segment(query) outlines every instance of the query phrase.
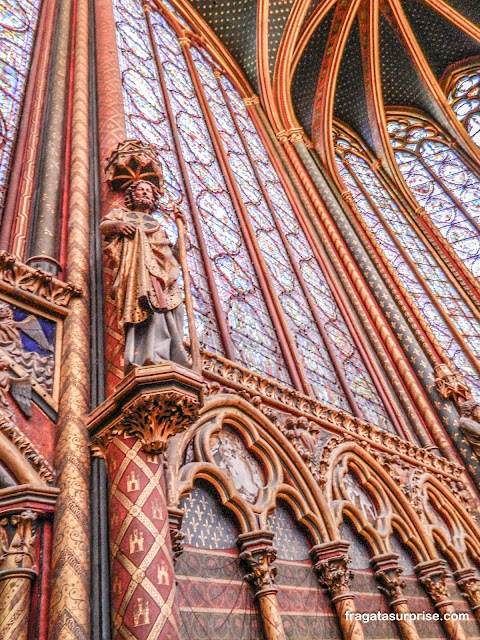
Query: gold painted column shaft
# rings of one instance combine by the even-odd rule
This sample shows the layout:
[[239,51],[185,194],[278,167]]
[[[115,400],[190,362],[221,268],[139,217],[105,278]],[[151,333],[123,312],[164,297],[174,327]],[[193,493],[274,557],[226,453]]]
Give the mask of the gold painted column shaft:
[[345,541],[339,540],[318,545],[312,548],[311,553],[320,586],[324,589],[329,596],[332,604],[335,609],[344,640],[364,640],[364,635],[361,623],[353,618],[356,611],[354,597],[350,591],[349,584],[353,574],[348,567],[351,561],[347,553],[350,543]]
[[276,557],[276,551],[271,545],[274,533],[266,531],[259,531],[254,533],[241,534],[238,539],[241,550],[240,557],[251,572],[245,576],[246,580],[252,584],[255,592],[255,599],[258,604],[265,640],[287,640],[284,630],[277,597],[277,588],[274,581],[276,570],[272,565]]
[[375,556],[370,560],[375,573],[375,577],[379,584],[379,589],[386,599],[392,612],[396,615],[396,623],[401,636],[402,640],[419,640],[419,636],[416,627],[409,617],[410,613],[406,597],[403,595],[404,582],[400,580],[400,575],[402,570],[398,565],[398,554],[393,553]]
[[57,484],[60,490],[54,520],[52,566],[52,585],[50,615],[50,640],[87,640],[90,636],[89,601],[90,591],[89,468],[90,456],[85,418],[89,410],[90,384],[89,339],[89,205],[88,198],[89,192],[88,51],[88,0],[77,0],[73,101],[69,206],[66,276],[68,281],[82,290],[83,296],[73,299],[64,325],[59,416],[55,449],[55,466],[58,473]]
[[425,589],[433,603],[435,608],[439,614],[448,638],[451,640],[467,640],[467,637],[459,621],[451,619],[452,614],[455,614],[453,603],[449,596],[448,590],[446,584],[446,578],[447,574],[445,568],[446,564],[444,560],[438,559],[424,562],[416,565],[415,569],[417,573],[419,581]]

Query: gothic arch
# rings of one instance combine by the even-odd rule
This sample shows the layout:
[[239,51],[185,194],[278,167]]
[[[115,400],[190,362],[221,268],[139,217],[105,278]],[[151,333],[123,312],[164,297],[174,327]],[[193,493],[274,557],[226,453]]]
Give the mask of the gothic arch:
[[[240,523],[243,533],[265,527],[269,513],[273,510],[279,498],[286,502],[299,522],[307,529],[313,544],[319,544],[338,537],[338,531],[320,490],[307,466],[290,442],[268,418],[241,397],[227,394],[221,394],[208,399],[195,426],[186,433],[173,438],[169,450],[169,460],[178,462],[169,463],[167,470],[168,499],[171,506],[176,507],[181,497],[188,494],[197,478],[203,478],[213,484],[224,505],[234,511]],[[226,427],[234,428],[247,446],[249,452],[259,460],[262,451],[264,464],[260,465],[268,487],[268,497],[266,501],[256,500],[253,505],[244,497],[227,472],[216,464],[205,460],[208,456],[206,437]],[[178,461],[185,460],[185,453],[189,447],[194,449],[196,460],[181,466]],[[204,445],[202,452],[200,442]]]

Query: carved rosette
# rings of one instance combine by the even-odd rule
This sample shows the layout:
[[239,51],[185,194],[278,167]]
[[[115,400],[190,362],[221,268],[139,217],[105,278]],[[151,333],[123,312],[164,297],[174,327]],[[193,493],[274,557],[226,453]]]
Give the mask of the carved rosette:
[[257,596],[261,593],[268,591],[278,591],[274,581],[277,571],[272,565],[276,558],[276,550],[270,546],[253,552],[248,550],[241,552],[240,557],[249,568],[251,572],[245,575],[245,579],[254,587]]

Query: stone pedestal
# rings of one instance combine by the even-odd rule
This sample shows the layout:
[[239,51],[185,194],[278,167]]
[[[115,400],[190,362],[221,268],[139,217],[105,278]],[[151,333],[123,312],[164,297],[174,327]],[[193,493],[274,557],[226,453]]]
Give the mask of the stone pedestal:
[[117,640],[127,637],[137,640],[175,640],[179,638],[178,618],[170,525],[171,516],[168,512],[165,492],[164,457],[169,437],[189,427],[196,420],[202,399],[202,381],[198,375],[189,370],[174,364],[166,362],[155,366],[135,368],[116,389],[114,394],[91,415],[90,428],[94,453],[105,457],[109,482],[113,636]]
[[241,551],[240,557],[251,572],[244,577],[252,585],[258,605],[264,633],[265,640],[287,640],[284,630],[277,597],[277,588],[274,581],[276,569],[273,565],[276,555],[276,550],[272,547],[273,533],[266,531],[259,531],[240,535],[238,539]]
[[327,592],[335,609],[344,640],[364,640],[363,628],[358,620],[354,620],[351,614],[356,612],[354,598],[350,591],[350,580],[354,576],[348,567],[351,561],[347,553],[350,543],[342,540],[325,543],[313,547],[311,553],[320,586]]
[[403,589],[405,584],[400,578],[402,570],[398,565],[398,554],[393,553],[375,556],[371,560],[371,564],[374,570],[376,578],[379,584],[379,589],[385,597],[389,605],[392,612],[396,614],[396,623],[400,633],[402,640],[419,640],[419,636],[416,628],[414,624],[409,618],[410,613],[406,598],[403,593]]

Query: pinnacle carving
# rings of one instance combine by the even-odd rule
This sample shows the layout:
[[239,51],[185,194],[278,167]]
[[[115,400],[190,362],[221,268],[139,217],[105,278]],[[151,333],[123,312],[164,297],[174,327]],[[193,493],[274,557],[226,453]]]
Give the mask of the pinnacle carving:
[[344,555],[317,561],[314,566],[317,572],[319,584],[329,595],[331,599],[348,594],[350,587],[350,581],[353,577],[353,573],[349,568],[351,559],[348,555]]
[[245,576],[245,579],[252,584],[257,593],[266,589],[272,590],[276,590],[274,579],[278,570],[275,567],[271,566],[276,558],[276,551],[273,547],[269,546],[254,552],[248,550],[244,551],[240,554],[240,558],[247,564],[251,572]]

